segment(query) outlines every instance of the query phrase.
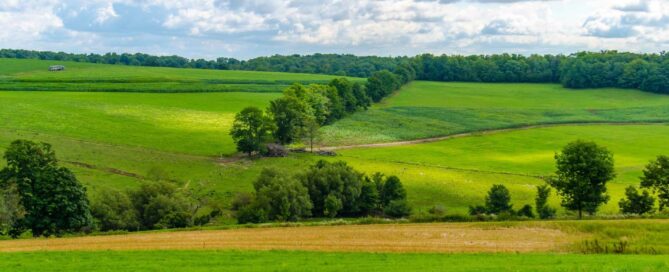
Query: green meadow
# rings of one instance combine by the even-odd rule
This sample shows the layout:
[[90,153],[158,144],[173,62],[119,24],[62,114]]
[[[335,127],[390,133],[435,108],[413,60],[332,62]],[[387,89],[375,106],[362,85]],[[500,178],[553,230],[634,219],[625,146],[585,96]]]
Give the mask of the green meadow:
[[567,254],[443,254],[381,253],[336,253],[289,251],[199,251],[86,251],[7,253],[0,254],[0,270],[9,271],[164,271],[167,266],[172,271],[341,271],[513,271],[611,271],[648,272],[669,270],[669,260],[666,255],[589,255]]
[[557,84],[461,83],[414,81],[403,88],[398,92],[365,112],[357,113],[324,129],[323,143],[327,145],[343,145],[399,141],[442,136],[460,133],[543,124],[602,122],[662,122],[669,121],[669,96],[655,94],[629,89],[588,89],[574,90],[564,88]]

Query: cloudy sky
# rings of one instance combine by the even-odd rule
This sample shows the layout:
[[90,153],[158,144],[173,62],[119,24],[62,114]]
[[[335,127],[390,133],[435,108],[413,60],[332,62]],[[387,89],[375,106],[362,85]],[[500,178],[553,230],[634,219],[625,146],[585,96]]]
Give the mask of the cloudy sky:
[[193,58],[233,57],[242,59],[273,54],[346,53],[361,55],[413,55],[426,52],[439,54],[528,53],[569,53],[577,51],[611,49],[640,52],[658,52],[669,48],[669,1],[665,0],[359,0],[264,0],[149,0],[143,1],[121,0],[0,0],[0,48],[14,48],[74,52],[78,53],[137,52],[165,55],[175,54]]

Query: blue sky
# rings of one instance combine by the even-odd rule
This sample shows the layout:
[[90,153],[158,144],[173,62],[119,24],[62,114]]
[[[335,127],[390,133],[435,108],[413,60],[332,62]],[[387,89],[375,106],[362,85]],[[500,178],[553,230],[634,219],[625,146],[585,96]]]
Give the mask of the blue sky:
[[212,58],[223,56],[243,59],[276,54],[342,53],[389,56],[429,53],[441,54],[536,53],[570,53],[583,50],[595,51],[609,49],[639,52],[659,52],[669,47],[669,1],[663,0],[446,0],[356,1],[302,0],[288,1],[160,0],[134,1],[130,0],[0,0],[0,47],[73,52],[77,53],[136,52],[164,55],[180,55],[192,58]]

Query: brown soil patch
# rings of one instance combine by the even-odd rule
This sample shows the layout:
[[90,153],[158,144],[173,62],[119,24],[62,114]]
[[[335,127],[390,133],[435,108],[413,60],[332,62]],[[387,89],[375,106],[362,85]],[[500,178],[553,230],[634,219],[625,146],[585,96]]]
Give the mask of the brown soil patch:
[[94,236],[67,238],[32,239],[0,241],[0,252],[70,250],[156,250],[179,249],[229,249],[252,250],[300,250],[333,251],[386,252],[536,252],[561,251],[578,240],[582,235],[566,233],[556,229],[545,228],[507,227],[489,227],[467,223],[437,223],[433,224],[395,224],[295,227],[257,228],[222,230],[145,233],[105,236]]

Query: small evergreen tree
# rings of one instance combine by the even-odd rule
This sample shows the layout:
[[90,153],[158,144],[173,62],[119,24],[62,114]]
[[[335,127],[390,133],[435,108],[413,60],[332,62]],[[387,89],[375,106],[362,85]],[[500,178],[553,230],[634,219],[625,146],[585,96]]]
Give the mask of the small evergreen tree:
[[510,204],[511,198],[510,194],[508,190],[504,185],[497,184],[492,186],[487,195],[485,199],[485,205],[487,213],[494,214],[499,214],[505,212],[512,213],[512,205]]

